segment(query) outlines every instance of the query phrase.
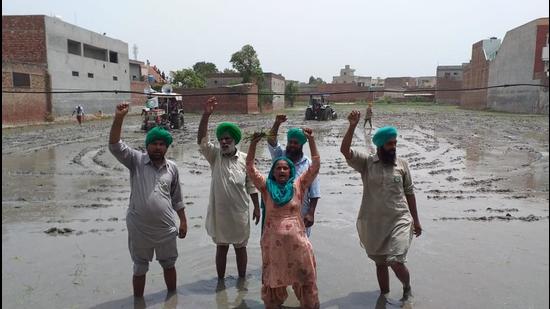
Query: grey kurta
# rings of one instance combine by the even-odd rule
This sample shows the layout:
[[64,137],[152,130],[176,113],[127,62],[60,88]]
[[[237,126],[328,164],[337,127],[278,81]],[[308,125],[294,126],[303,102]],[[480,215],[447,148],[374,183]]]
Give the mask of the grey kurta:
[[352,159],[346,161],[352,168],[361,173],[363,184],[363,197],[357,220],[357,228],[360,240],[368,255],[387,255],[396,256],[406,254],[411,243],[413,232],[413,221],[405,195],[415,194],[407,162],[399,158],[396,159],[395,165],[388,165],[379,160],[377,155],[368,155],[352,150]]
[[250,234],[250,217],[249,213],[250,203],[250,194],[258,192],[246,173],[246,154],[237,150],[235,156],[223,156],[220,151],[220,148],[209,142],[207,137],[204,137],[200,145],[200,151],[204,156],[211,166],[212,174],[209,202],[205,225],[209,236],[213,239],[216,244],[241,244],[247,242]]
[[177,221],[177,211],[184,208],[179,180],[179,174],[176,164],[168,159],[160,168],[156,168],[152,163],[147,153],[143,153],[131,148],[120,141],[118,143],[109,145],[109,149],[116,159],[128,168],[130,172],[130,178],[131,190],[129,207],[127,212],[126,221],[129,235],[133,246],[137,248],[148,248],[164,243],[175,238],[178,234]]

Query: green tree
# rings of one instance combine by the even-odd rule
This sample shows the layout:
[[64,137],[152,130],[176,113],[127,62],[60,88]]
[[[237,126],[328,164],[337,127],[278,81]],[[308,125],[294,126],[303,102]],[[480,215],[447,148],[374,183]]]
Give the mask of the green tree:
[[187,88],[206,88],[206,82],[204,78],[199,74],[192,69],[184,69],[180,70],[174,72],[173,79],[173,84],[177,85],[181,84],[182,87]]
[[234,53],[231,57],[230,61],[234,69],[238,71],[241,75],[243,79],[242,83],[247,83],[254,82],[258,85],[261,85],[263,80],[263,72],[256,52],[251,45],[246,45],[241,48],[241,50]]
[[266,88],[259,89],[258,100],[260,107],[261,111],[264,105],[271,104],[273,103],[274,93],[274,92]]
[[295,106],[294,105],[295,99],[296,101],[298,91],[298,87],[296,82],[290,81],[285,87],[285,99],[289,102],[291,107]]
[[225,68],[223,71],[223,73],[228,74],[234,73],[238,73],[236,70],[228,68]]
[[308,84],[313,85],[315,85],[326,84],[326,83],[323,79],[319,77],[317,78],[313,76],[310,76],[308,83]]
[[217,73],[219,72],[215,64],[214,63],[201,61],[202,62],[198,62],[193,65],[193,70],[198,74],[206,78],[207,75]]

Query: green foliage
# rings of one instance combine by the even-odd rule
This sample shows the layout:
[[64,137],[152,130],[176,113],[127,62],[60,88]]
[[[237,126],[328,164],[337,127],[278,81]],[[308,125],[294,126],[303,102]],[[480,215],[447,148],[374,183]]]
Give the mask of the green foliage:
[[259,91],[258,100],[260,104],[264,105],[267,104],[271,104],[273,101],[274,96],[274,92],[268,89],[262,89],[260,90]]
[[297,97],[298,90],[298,86],[296,82],[289,82],[285,87],[285,98],[288,102],[289,101],[291,107],[295,106],[294,105],[294,103]]
[[179,70],[174,72],[173,79],[173,84],[180,85],[185,88],[206,88],[206,81],[204,77],[192,69],[185,69]]
[[198,74],[205,78],[207,75],[217,73],[219,72],[215,64],[214,63],[201,61],[202,62],[198,62],[193,65],[193,70]]
[[241,50],[234,53],[231,57],[230,61],[234,69],[238,71],[241,75],[243,79],[242,82],[247,83],[253,82],[257,84],[257,85],[261,85],[263,81],[263,72],[256,52],[251,45],[246,45],[241,48]]
[[384,96],[380,98],[376,101],[378,102],[383,103],[392,103],[393,101],[394,100],[390,97],[388,96]]
[[315,85],[326,84],[326,83],[322,78],[318,77],[310,76],[308,83],[310,85]]

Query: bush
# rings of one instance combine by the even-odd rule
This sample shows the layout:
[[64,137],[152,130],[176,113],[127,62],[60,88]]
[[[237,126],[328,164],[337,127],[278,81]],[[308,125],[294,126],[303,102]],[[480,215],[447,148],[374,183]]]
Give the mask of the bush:
[[46,113],[45,116],[45,121],[48,122],[52,122],[56,119],[55,118],[51,113]]
[[393,99],[391,97],[387,96],[383,96],[382,98],[379,98],[377,102],[381,103],[385,103],[389,104],[393,102]]

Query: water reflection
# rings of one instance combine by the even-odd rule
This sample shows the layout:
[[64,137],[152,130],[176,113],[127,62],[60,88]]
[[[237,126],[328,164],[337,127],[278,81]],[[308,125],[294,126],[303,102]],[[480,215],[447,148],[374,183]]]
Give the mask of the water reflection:
[[248,293],[248,281],[244,278],[239,278],[236,283],[237,294],[233,302],[229,302],[229,300],[225,280],[219,280],[216,289],[216,300],[217,308],[220,309],[232,308],[245,309],[249,308],[244,299]]
[[478,167],[480,161],[483,156],[483,150],[482,146],[485,142],[484,140],[484,136],[476,134],[474,134],[470,137],[465,140],[466,145],[465,150],[466,150],[465,159],[465,165],[468,170],[472,170]]

